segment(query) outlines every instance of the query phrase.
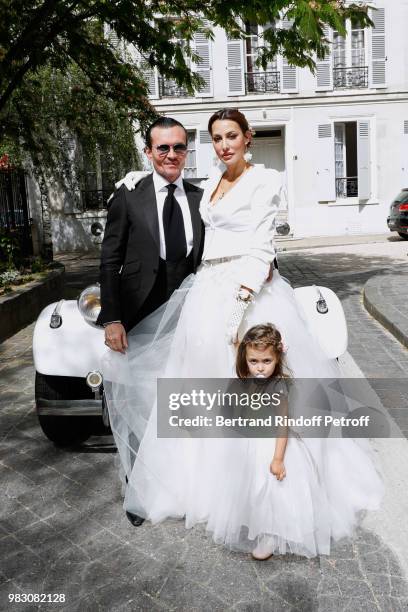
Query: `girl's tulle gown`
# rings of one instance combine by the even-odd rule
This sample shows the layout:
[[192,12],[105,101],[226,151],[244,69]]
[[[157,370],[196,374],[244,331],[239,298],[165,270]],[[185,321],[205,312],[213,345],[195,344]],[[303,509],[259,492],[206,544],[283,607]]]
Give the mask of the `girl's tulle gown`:
[[[201,210],[206,228],[206,246],[203,263],[196,275],[188,277],[167,303],[137,325],[129,335],[129,348],[125,356],[110,351],[104,361],[103,370],[112,428],[119,452],[123,473],[128,477],[124,505],[125,509],[156,523],[170,517],[184,518],[187,529],[203,522],[215,541],[235,550],[250,551],[265,537],[274,553],[281,554],[290,552],[308,557],[330,553],[331,542],[352,534],[361,510],[373,510],[379,507],[384,488],[367,440],[306,438],[290,434],[284,460],[287,476],[279,482],[268,470],[276,446],[274,438],[157,438],[156,388],[157,378],[230,378],[235,376],[235,348],[226,342],[226,330],[231,310],[232,299],[243,273],[250,269],[254,237],[259,241],[260,215],[264,219],[273,214],[279,190],[275,171],[253,168],[228,194],[218,211],[212,211],[209,201],[218,177],[209,180],[202,199]],[[338,362],[327,359],[312,336],[296,303],[293,290],[275,269],[272,280],[262,286],[246,312],[240,330],[240,335],[255,324],[271,322],[278,328],[287,347],[286,360],[294,378],[341,378]],[[211,257],[211,245],[219,228],[228,251],[217,257]],[[264,199],[262,212],[253,205],[261,193]],[[239,240],[228,243],[228,233],[240,233]],[[242,200],[249,202],[249,216],[242,213]],[[274,254],[272,245],[265,271]],[[259,267],[260,253],[256,254],[254,265]],[[246,251],[239,254],[239,242]],[[250,234],[250,243],[245,238],[245,233]]]

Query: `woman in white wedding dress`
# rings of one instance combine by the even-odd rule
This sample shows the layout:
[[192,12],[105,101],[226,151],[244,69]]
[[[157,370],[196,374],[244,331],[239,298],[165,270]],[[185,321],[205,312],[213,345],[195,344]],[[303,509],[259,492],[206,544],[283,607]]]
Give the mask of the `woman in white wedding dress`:
[[[236,109],[224,109],[211,116],[209,128],[216,154],[223,163],[223,170],[216,168],[205,184],[200,210],[205,226],[205,243],[202,263],[196,275],[188,277],[167,303],[137,325],[128,335],[129,348],[125,356],[110,351],[103,366],[111,422],[127,482],[124,505],[126,510],[156,523],[168,517],[184,518],[187,528],[202,522],[216,541],[236,550],[252,551],[257,559],[266,558],[271,554],[291,552],[309,557],[329,553],[332,541],[352,534],[361,510],[378,508],[382,495],[382,481],[373,463],[369,447],[350,439],[331,439],[289,437],[285,456],[286,476],[281,482],[268,471],[275,447],[275,439],[237,438],[157,438],[156,378],[229,378],[234,376],[237,342],[249,328],[260,323],[272,322],[280,332],[287,348],[286,361],[294,378],[338,378],[340,374],[337,363],[326,358],[308,330],[307,325],[297,307],[293,290],[274,268],[272,279],[268,279],[275,257],[273,238],[275,219],[280,200],[281,183],[278,171],[250,165],[245,156],[252,138],[246,117]],[[129,432],[141,442],[136,457],[129,443]]]

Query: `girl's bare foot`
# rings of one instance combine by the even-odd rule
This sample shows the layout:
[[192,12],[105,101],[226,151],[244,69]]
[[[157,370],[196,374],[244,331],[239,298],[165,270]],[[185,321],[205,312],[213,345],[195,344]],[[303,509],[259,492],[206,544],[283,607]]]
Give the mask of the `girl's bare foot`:
[[266,560],[273,556],[273,552],[274,548],[272,538],[266,537],[261,538],[258,544],[252,552],[252,557],[257,560]]

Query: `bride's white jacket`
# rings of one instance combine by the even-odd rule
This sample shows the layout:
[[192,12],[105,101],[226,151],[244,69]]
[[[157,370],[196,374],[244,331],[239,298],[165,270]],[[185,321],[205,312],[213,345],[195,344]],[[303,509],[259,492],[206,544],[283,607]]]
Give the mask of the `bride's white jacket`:
[[219,167],[215,168],[208,179],[200,184],[204,191],[200,206],[200,212],[205,225],[205,243],[203,260],[208,260],[243,255],[238,281],[242,285],[250,288],[258,293],[269,273],[269,268],[275,257],[274,239],[275,221],[281,198],[282,188],[281,174],[277,171],[259,166],[255,166],[247,171],[228,193],[214,204],[210,204],[210,198],[220,180],[222,171]]

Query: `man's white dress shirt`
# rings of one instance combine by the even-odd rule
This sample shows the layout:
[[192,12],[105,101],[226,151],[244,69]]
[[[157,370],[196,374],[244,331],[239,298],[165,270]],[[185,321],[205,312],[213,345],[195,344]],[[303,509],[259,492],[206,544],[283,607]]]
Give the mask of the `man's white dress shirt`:
[[[155,170],[153,172],[153,180],[155,191],[159,226],[160,242],[160,257],[165,260],[166,258],[166,249],[163,222],[163,213],[164,203],[169,190],[165,187],[170,183]],[[179,204],[182,212],[186,237],[187,251],[187,257],[193,248],[193,232],[191,216],[187,197],[184,189],[182,175],[173,183],[177,186],[173,194]]]

